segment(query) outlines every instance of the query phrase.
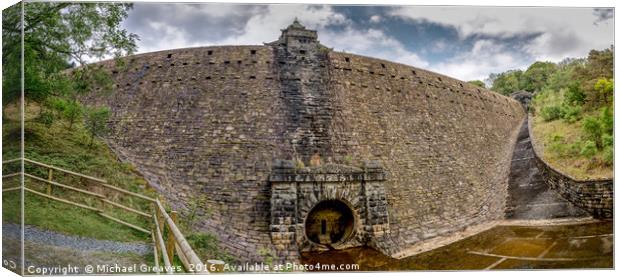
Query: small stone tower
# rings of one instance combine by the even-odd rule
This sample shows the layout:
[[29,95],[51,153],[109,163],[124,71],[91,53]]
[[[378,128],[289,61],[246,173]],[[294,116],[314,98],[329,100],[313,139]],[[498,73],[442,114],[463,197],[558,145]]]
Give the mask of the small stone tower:
[[311,50],[310,48],[316,47],[319,42],[318,40],[317,31],[308,29],[299,22],[297,18],[295,18],[294,22],[285,29],[281,29],[282,33],[278,40],[267,44],[273,46],[285,47],[290,51],[306,51]]
[[329,77],[328,62],[328,53],[330,49],[319,43],[316,30],[307,29],[296,19],[283,31],[279,39],[266,45],[272,47],[276,61],[276,66],[280,81],[282,97],[286,103],[287,115],[290,119],[287,129],[287,140],[291,142],[294,149],[294,157],[284,157],[303,161],[305,164],[309,164],[313,157],[319,157],[325,161],[333,156],[329,132],[333,114],[332,104],[328,95],[328,83]]

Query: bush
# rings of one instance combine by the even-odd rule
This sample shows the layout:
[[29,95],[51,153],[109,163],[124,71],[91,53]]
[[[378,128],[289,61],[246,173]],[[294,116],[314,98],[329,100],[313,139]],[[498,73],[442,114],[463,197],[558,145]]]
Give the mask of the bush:
[[51,109],[55,112],[55,117],[59,119],[63,116],[65,105],[66,107],[66,102],[63,100],[59,98],[55,97],[51,97],[47,99],[46,100],[45,105]]
[[69,123],[68,128],[72,129],[74,123],[80,119],[83,115],[84,111],[82,105],[78,102],[74,100],[69,100],[55,97],[47,100],[47,105],[51,108],[56,112],[57,118],[64,118]]
[[83,115],[83,111],[84,112],[82,107],[77,101],[73,101],[69,100],[70,101],[66,101],[66,105],[64,109],[64,113],[63,114],[65,118],[69,123],[69,129],[72,129],[74,123],[80,119]]
[[604,162],[608,165],[613,165],[614,153],[613,146],[608,146],[603,149],[603,155],[602,157]]
[[567,91],[565,92],[564,99],[565,103],[569,104],[570,105],[583,105],[585,101],[586,97],[586,96],[581,88],[581,84],[578,82],[572,82],[568,87]]
[[550,141],[549,148],[551,152],[555,153],[560,156],[564,156],[569,150],[568,148],[567,150],[567,145],[564,140],[564,137],[559,134],[556,133],[552,134],[549,141]]
[[583,142],[580,140],[578,140],[573,143],[568,145],[568,148],[567,155],[575,156],[580,154],[581,151],[583,146]]
[[602,143],[603,147],[613,146],[613,135],[609,134],[603,134],[602,139]]
[[580,154],[585,157],[590,158],[597,154],[597,147],[595,143],[595,142],[588,140],[583,145]]
[[598,79],[594,85],[594,90],[596,94],[595,99],[603,101],[604,104],[611,103],[613,100],[613,96],[614,86],[613,79],[609,79],[603,78],[602,79]]
[[43,124],[47,127],[49,127],[53,124],[54,120],[54,115],[50,112],[46,111],[39,114],[39,115],[36,120],[38,120],[36,121]]
[[[609,108],[605,107],[600,110],[599,116],[590,116],[585,118],[582,126],[585,138],[590,140],[594,142],[599,150],[605,146],[603,142],[603,137],[605,136],[607,140],[611,140],[613,143],[613,114]],[[606,136],[612,136],[610,138]]]
[[561,104],[559,105],[552,105],[544,106],[541,110],[541,114],[542,118],[546,121],[551,121],[559,119],[564,119],[566,122],[573,123],[581,119],[582,110],[580,106],[573,106],[565,104]]
[[228,263],[232,263],[236,260],[224,250],[220,248],[218,239],[214,235],[207,233],[192,233],[186,237],[188,242],[201,258],[205,259],[217,259],[222,260]]
[[561,107],[562,119],[569,123],[573,123],[581,119],[581,116],[582,110],[580,106],[576,106],[564,105]]
[[608,107],[605,107],[600,110],[599,120],[600,120],[602,130],[604,134],[613,134],[613,126],[614,122],[613,113]]
[[541,109],[541,115],[544,121],[551,121],[562,118],[563,114],[563,112],[561,106],[546,106]]
[[602,130],[600,122],[597,117],[593,116],[589,116],[584,119],[583,124],[582,126],[585,138],[594,142],[597,146],[601,147],[602,145]]
[[613,165],[614,154],[613,143],[613,135],[609,134],[604,134],[602,137],[603,150],[602,157],[603,161],[608,165]]
[[92,146],[95,136],[101,136],[107,134],[108,130],[107,121],[110,115],[110,110],[106,107],[99,108],[86,108],[85,126],[87,130],[90,135],[90,145]]

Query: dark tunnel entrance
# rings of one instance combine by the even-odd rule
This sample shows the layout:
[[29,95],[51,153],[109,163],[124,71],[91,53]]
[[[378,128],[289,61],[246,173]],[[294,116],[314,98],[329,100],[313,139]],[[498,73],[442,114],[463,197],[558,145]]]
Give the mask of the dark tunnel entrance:
[[326,245],[338,244],[344,242],[350,238],[354,229],[354,218],[352,210],[347,205],[341,201],[335,200],[327,200],[319,203],[308,213],[305,224],[305,228],[306,234],[309,240],[317,244]]

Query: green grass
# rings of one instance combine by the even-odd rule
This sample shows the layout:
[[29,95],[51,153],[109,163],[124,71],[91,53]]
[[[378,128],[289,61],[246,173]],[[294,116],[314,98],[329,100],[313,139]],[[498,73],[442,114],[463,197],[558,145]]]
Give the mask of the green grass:
[[186,236],[187,240],[200,258],[206,262],[207,259],[215,259],[224,261],[228,263],[233,263],[236,259],[227,253],[220,247],[217,239],[214,235],[206,233],[193,233]]
[[[130,164],[119,161],[103,141],[96,139],[92,146],[89,137],[82,125],[76,123],[70,131],[65,121],[56,121],[48,127],[34,119],[29,119],[25,125],[25,157],[65,169],[107,180],[112,185],[154,197],[158,194],[149,187],[144,179]],[[101,239],[124,241],[149,240],[149,236],[104,218],[94,212],[37,196],[27,192],[25,201],[26,223],[59,232]],[[8,116],[3,123],[3,160],[19,157],[20,123]],[[19,202],[4,198],[20,192],[12,192],[3,197],[3,211],[4,221],[19,223]],[[143,211],[150,211],[150,205],[147,201],[106,191],[108,197],[113,200]],[[55,172],[53,181],[101,193],[96,185],[88,183],[75,177]],[[106,213],[143,227],[148,226],[147,219],[119,209],[107,207]],[[96,204],[96,200],[89,196],[55,187],[53,195],[81,203]],[[26,163],[26,172],[46,179],[47,170]],[[26,187],[45,192],[45,184],[28,179]],[[19,163],[3,165],[3,174],[17,172]],[[6,182],[3,187],[14,186],[13,182]],[[27,108],[26,113],[33,112]]]
[[534,117],[534,121],[532,124],[532,133],[538,145],[542,145],[543,153],[542,153],[544,160],[555,168],[569,175],[578,179],[586,179],[613,178],[613,167],[602,162],[602,152],[597,152],[594,156],[589,158],[578,155],[570,155],[563,151],[559,151],[557,146],[564,146],[568,147],[572,144],[580,140],[582,136],[581,120],[574,123],[569,123],[559,120],[546,122],[539,117]]
[[[25,199],[25,224],[38,226],[43,229],[52,230],[60,233],[105,240],[124,241],[143,241],[149,237],[144,234],[108,220],[93,212],[66,204],[46,199],[37,195],[26,192]],[[3,193],[3,209],[2,213],[4,221],[15,223],[19,223],[20,216],[19,191]]]

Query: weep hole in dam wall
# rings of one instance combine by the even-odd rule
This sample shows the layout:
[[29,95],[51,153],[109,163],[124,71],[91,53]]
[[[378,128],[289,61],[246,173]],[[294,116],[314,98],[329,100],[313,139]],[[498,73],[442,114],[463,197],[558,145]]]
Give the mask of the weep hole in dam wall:
[[[263,260],[260,253],[276,253],[280,259],[296,260],[299,251],[367,244],[387,254],[394,253],[425,240],[503,217],[507,195],[507,182],[514,143],[526,113],[517,101],[449,77],[393,62],[334,51],[320,44],[316,33],[296,22],[283,31],[279,39],[266,45],[203,47],[154,52],[127,57],[125,66],[119,67],[112,61],[98,63],[112,74],[115,82],[114,92],[109,94],[93,92],[82,100],[89,104],[109,106],[113,112],[109,123],[112,130],[106,139],[113,150],[123,159],[130,162],[179,210],[197,205],[196,229],[215,233],[226,250],[243,261]],[[336,182],[313,180],[306,182],[274,182],[281,160],[295,161],[287,176],[295,176],[306,170],[312,172],[324,170],[328,164],[344,170],[336,175],[356,176]],[[369,160],[380,168],[382,178],[368,179]],[[275,225],[281,225],[278,218],[290,225],[285,235],[273,230]],[[274,214],[274,201],[287,207],[284,216]],[[318,189],[329,196],[309,201]],[[275,200],[280,193],[286,196],[281,203]]]

